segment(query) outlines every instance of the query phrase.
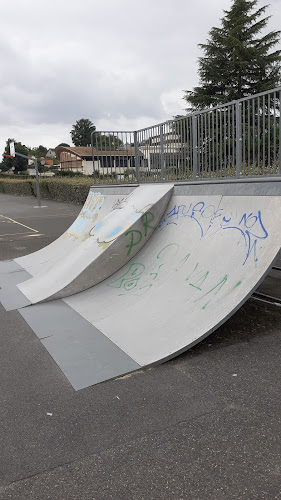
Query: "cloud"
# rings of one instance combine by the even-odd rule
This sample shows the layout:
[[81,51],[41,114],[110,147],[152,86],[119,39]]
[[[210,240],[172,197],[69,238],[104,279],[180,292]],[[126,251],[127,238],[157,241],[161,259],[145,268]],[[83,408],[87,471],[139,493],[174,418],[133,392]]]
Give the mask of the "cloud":
[[[200,54],[198,43],[204,43],[212,26],[218,26],[224,9],[230,7],[230,0],[199,0],[195,3],[184,0],[158,0],[154,2],[143,0],[133,8],[130,0],[104,0],[100,3],[89,0],[68,0],[41,0],[41,2],[13,0],[13,14],[8,3],[2,5],[1,12],[2,21],[0,40],[1,71],[0,80],[0,147],[3,151],[5,141],[10,135],[29,145],[45,144],[49,148],[63,141],[70,142],[69,132],[73,123],[82,117],[91,119],[98,128],[112,130],[116,127],[136,129],[161,122],[184,111],[183,90],[193,88],[197,83],[197,61]],[[268,29],[277,29],[278,2],[274,0],[267,12],[273,15]]]

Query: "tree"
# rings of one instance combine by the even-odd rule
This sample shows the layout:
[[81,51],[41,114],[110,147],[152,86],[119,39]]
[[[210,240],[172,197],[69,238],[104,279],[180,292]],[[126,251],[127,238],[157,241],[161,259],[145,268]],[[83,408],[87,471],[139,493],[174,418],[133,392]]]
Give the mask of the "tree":
[[96,128],[94,124],[88,119],[79,119],[81,120],[77,120],[75,125],[72,125],[72,129],[70,133],[74,146],[90,146],[91,144],[91,133],[96,130]]
[[99,149],[104,150],[108,148],[110,150],[115,150],[124,149],[124,144],[121,139],[120,140],[117,136],[110,134],[101,134],[97,131],[93,136],[93,146],[95,149]]
[[[14,172],[16,173],[27,170],[28,166],[28,160],[19,156],[14,157],[16,158],[6,158],[4,157],[2,164],[3,171],[6,171],[14,167]],[[6,145],[4,153],[6,154],[10,154],[10,142],[14,142],[15,144],[15,151],[19,153],[23,154],[27,156],[29,153],[29,149],[25,146],[20,143],[22,142],[16,142],[14,139],[10,138],[6,141]]]
[[232,5],[229,11],[224,11],[225,17],[221,19],[222,28],[213,27],[209,33],[209,38],[205,44],[199,44],[205,55],[199,58],[199,68],[200,84],[191,91],[185,91],[184,98],[190,106],[186,111],[193,111],[239,99],[243,97],[268,90],[278,86],[281,78],[281,50],[270,51],[279,41],[281,31],[273,31],[261,37],[260,33],[266,26],[270,17],[262,17],[267,7],[262,7],[255,10],[258,0],[232,0]]
[[48,149],[42,145],[37,146],[39,147],[34,147],[29,150],[29,154],[38,158],[40,158],[45,157],[47,152],[48,152]]
[[61,143],[57,145],[55,149],[61,146],[62,147],[70,147],[70,145],[66,143]]

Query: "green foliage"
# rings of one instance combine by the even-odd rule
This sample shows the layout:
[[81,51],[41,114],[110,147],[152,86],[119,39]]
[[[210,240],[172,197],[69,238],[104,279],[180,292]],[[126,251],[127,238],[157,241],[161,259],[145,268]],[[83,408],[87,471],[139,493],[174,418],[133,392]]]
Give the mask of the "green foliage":
[[[17,156],[14,158],[5,158],[4,156],[2,163],[3,167],[3,171],[6,171],[14,167],[14,173],[18,173],[22,171],[26,171],[28,166],[28,162],[27,159]],[[16,152],[26,155],[30,154],[29,153],[29,149],[25,146],[20,143],[22,142],[16,142],[14,139],[10,138],[6,141],[6,146],[4,152],[6,154],[10,154],[10,142],[15,142],[15,148]]]
[[55,149],[57,149],[59,147],[70,147],[70,145],[66,143],[61,143],[57,145]]
[[47,148],[42,145],[37,146],[39,147],[35,147],[29,150],[29,154],[35,156],[35,157],[40,158],[45,157],[48,150]]
[[[76,120],[76,124],[72,126],[72,129],[70,133],[72,140],[73,144],[78,147],[81,146],[91,146],[91,135],[96,129],[95,125],[91,121],[87,119],[81,119],[77,121]],[[118,149],[124,146],[123,142],[117,137],[113,135],[109,134],[107,135],[96,132],[93,137],[93,144],[94,148],[103,150],[107,147],[113,149]],[[64,146],[69,147],[69,145],[63,143],[58,146]]]
[[91,144],[91,134],[96,128],[92,122],[88,119],[83,119],[77,120],[75,125],[72,125],[72,129],[70,133],[74,146],[90,146]]
[[259,0],[232,0],[232,5],[229,11],[224,11],[221,28],[213,27],[209,33],[209,38],[206,43],[198,45],[204,51],[204,56],[199,58],[199,67],[200,85],[191,91],[185,91],[184,98],[190,106],[186,111],[193,111],[217,105],[271,89],[279,85],[281,74],[281,50],[270,51],[280,40],[280,31],[273,31],[263,36],[259,34],[267,25],[270,16],[262,17],[267,7],[265,6],[254,10]]
[[[92,178],[80,179],[76,179],[44,178],[40,178],[40,191],[42,199],[50,199],[60,201],[83,204],[88,194],[90,186],[93,184]],[[25,196],[36,196],[36,183],[35,179],[22,179],[18,177],[14,178],[2,178],[5,176],[0,176],[0,193],[11,194]]]
[[4,179],[1,175],[0,182],[0,193],[17,195],[26,196],[30,196],[34,195],[32,188],[32,182],[24,179],[16,178],[10,179],[12,178],[6,178]]
[[93,136],[93,146],[95,149],[99,149],[104,150],[107,148],[110,150],[114,150],[123,149],[124,145],[121,139],[120,139],[114,135],[109,134],[107,135],[101,134],[97,131]]
[[57,172],[57,177],[81,177],[85,178],[85,176],[84,174],[80,172],[76,172],[71,170],[64,169]]

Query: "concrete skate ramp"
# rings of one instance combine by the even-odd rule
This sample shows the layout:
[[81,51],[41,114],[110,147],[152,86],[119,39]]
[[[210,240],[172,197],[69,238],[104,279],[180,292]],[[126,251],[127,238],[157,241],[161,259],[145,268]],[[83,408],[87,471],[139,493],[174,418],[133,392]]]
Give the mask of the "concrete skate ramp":
[[26,279],[31,276],[35,276],[50,268],[54,262],[76,248],[89,232],[95,224],[96,224],[111,211],[115,208],[137,188],[136,186],[116,186],[115,190],[108,188],[102,188],[102,194],[98,188],[91,188],[81,211],[75,220],[65,233],[52,243],[41,249],[33,253],[17,258],[12,261],[8,261],[0,262],[0,276],[10,274],[24,270],[28,272]]
[[[86,291],[65,299],[23,309],[20,312],[41,339],[49,333],[49,338],[42,341],[75,388],[79,389],[141,367],[164,361],[186,350],[209,334],[230,317],[247,299],[269,271],[281,245],[280,219],[281,215],[281,196],[247,196],[191,195],[184,193],[184,187],[176,187],[156,231],[145,246],[123,268],[101,283]],[[78,325],[68,333],[67,324],[71,330],[74,317],[77,324],[86,320],[87,328],[92,328],[85,339],[80,337]],[[51,334],[43,320],[56,314],[65,331],[57,323],[52,323]]]
[[[47,266],[43,266],[42,272],[34,277],[17,285],[18,290],[16,302],[12,292],[12,306],[7,303],[9,299],[3,304],[9,309],[37,303],[41,301],[65,297],[79,292],[97,284],[112,274],[126,263],[140,249],[155,230],[171,196],[173,184],[158,185],[144,185],[137,188],[128,196],[121,201],[100,221],[89,228],[89,217],[78,216],[79,225],[74,225],[66,232],[68,247],[68,254],[63,253],[60,257]],[[92,221],[94,212],[99,209],[104,198],[99,192],[95,198],[95,209],[90,211]],[[71,241],[70,236],[75,235],[78,226],[80,238],[72,249],[70,245]],[[60,241],[64,242],[64,236]]]

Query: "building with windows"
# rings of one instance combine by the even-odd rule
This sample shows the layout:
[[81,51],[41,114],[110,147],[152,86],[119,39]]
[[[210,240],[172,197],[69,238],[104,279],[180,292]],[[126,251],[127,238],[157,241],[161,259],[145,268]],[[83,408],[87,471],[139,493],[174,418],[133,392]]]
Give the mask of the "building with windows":
[[129,146],[125,146],[121,149],[112,150],[99,150],[94,149],[94,159],[92,155],[92,147],[71,147],[57,146],[56,151],[57,157],[59,158],[61,170],[70,170],[74,172],[79,172],[85,175],[92,175],[94,170],[100,174],[109,175],[113,172],[117,174],[121,174],[128,169],[135,168],[135,152],[133,147]]

